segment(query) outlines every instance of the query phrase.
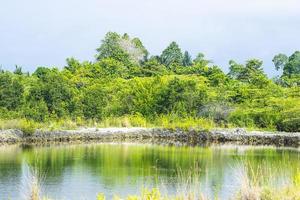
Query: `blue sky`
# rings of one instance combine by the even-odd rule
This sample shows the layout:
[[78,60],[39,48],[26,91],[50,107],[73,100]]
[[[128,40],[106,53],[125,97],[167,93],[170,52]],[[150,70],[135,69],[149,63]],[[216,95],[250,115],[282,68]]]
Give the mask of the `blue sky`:
[[71,0],[1,0],[0,7],[0,65],[5,69],[13,70],[15,64],[22,66],[27,71],[32,71],[38,66],[55,66],[60,67],[64,66],[66,57],[74,57],[80,60],[93,60],[96,48],[107,31],[114,31],[122,33],[126,32],[141,39],[151,54],[159,54],[173,40],[177,41],[183,50],[189,50],[192,56],[201,51],[216,64],[226,71],[228,67],[228,62],[231,58],[241,63],[250,58],[258,58],[264,60],[264,68],[268,75],[273,76],[277,74],[271,61],[274,55],[281,52],[289,55],[296,50],[300,50],[300,0],[178,0]]

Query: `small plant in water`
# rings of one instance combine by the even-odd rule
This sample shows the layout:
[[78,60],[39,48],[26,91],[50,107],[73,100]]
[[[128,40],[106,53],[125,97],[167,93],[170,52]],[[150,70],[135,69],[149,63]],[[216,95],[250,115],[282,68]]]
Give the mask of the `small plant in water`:
[[41,190],[41,182],[40,182],[42,179],[37,170],[34,169],[28,166],[26,167],[28,172],[23,186],[23,190],[24,194],[23,195],[25,200],[50,200],[50,199],[46,197],[42,197]]

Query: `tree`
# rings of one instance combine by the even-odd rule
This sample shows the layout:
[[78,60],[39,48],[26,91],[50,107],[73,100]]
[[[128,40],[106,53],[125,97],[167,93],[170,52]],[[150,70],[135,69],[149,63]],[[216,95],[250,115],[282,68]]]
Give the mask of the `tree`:
[[26,118],[36,120],[34,121],[42,122],[46,121],[46,120],[49,116],[47,104],[43,101],[45,100],[38,100],[34,101],[31,101],[26,103],[26,104],[22,110],[23,113]]
[[172,41],[169,46],[163,51],[160,57],[161,59],[162,64],[166,65],[168,68],[171,64],[180,65],[181,65],[183,60],[183,56],[181,50],[176,42]]
[[131,39],[128,34],[125,33],[122,37],[117,33],[113,32],[108,32],[102,42],[101,46],[97,49],[98,53],[98,55],[96,55],[97,60],[99,61],[106,58],[111,58],[123,63],[127,66],[130,66],[134,64],[139,64],[145,60],[147,59],[148,53],[148,52],[144,46],[139,38],[135,38]]
[[33,104],[33,102],[39,102],[43,101],[47,104],[47,109],[51,115],[58,117],[62,117],[71,113],[72,111],[72,103],[73,103],[72,99],[73,95],[72,90],[65,77],[55,68],[51,69],[43,67],[39,67],[33,74],[35,81],[33,81],[30,87],[28,96],[26,98],[27,104]]
[[67,65],[66,67],[65,65],[65,69],[66,69],[72,73],[75,73],[78,68],[80,68],[81,65],[79,61],[73,58],[68,58],[66,59]]
[[142,69],[142,73],[146,76],[154,76],[168,74],[168,70],[167,70],[166,66],[162,65],[160,62],[159,56],[152,56],[145,62],[144,63]]
[[14,74],[21,75],[23,75],[22,68],[21,66],[15,65],[15,67]]
[[250,84],[251,80],[251,79],[256,78],[255,76],[264,74],[262,66],[263,62],[263,61],[256,59],[251,59],[247,61],[246,60],[246,65],[244,69],[240,75],[239,79],[241,80],[248,81]]
[[219,86],[221,84],[225,84],[226,78],[227,78],[223,71],[217,66],[211,66],[213,67],[209,67],[208,70],[203,73],[205,77],[206,77],[210,80],[210,84],[213,86]]
[[94,65],[92,69],[99,67],[100,73],[102,77],[108,77],[112,78],[121,77],[126,78],[128,75],[128,69],[123,63],[116,60],[112,58],[107,58],[100,61],[100,62]]
[[229,66],[229,71],[228,75],[232,78],[234,79],[238,79],[243,71],[244,71],[245,67],[241,64],[239,64],[233,60],[230,60],[229,62],[230,68]]
[[205,55],[202,53],[198,53],[195,59],[194,58],[194,63],[202,66],[206,66],[213,61],[207,60],[205,59]]
[[192,65],[192,61],[191,56],[188,51],[186,51],[184,52],[183,61],[183,66],[191,66]]
[[255,59],[251,59],[247,61],[245,66],[241,64],[239,64],[232,60],[229,62],[230,66],[230,71],[228,74],[230,77],[238,80],[242,82],[253,84],[259,87],[263,87],[268,81],[267,82],[267,77],[264,73],[262,66],[263,62],[261,60]]
[[251,59],[247,61],[246,62],[246,68],[253,71],[258,72],[263,72],[263,68],[262,67],[263,61],[256,59]]
[[108,32],[105,36],[105,37],[102,41],[102,43],[100,47],[98,49],[97,47],[98,55],[96,55],[97,60],[99,61],[106,58],[112,58],[126,64],[130,63],[129,55],[120,45],[121,37],[118,33],[114,32]]
[[276,70],[283,69],[287,62],[288,62],[288,58],[285,54],[281,54],[281,53],[279,54],[274,56],[274,58],[272,60],[273,64],[274,63]]
[[[142,42],[139,38],[134,38],[130,41],[135,45],[135,49],[138,49],[139,53],[138,56],[139,54],[138,60],[135,56],[134,59],[135,59],[139,61],[139,62],[143,61],[141,62],[147,61],[149,54],[148,50],[145,47]],[[131,55],[130,52],[129,54]]]
[[167,83],[166,87],[162,87],[161,90],[157,96],[156,108],[157,114],[166,114],[174,112],[179,115],[184,116],[188,114],[192,114],[192,112],[196,112],[206,98],[206,93],[205,89],[201,89],[197,88],[197,81],[193,79],[181,79],[176,77]]
[[102,85],[98,84],[94,84],[96,85],[93,85],[84,89],[83,94],[82,102],[83,106],[83,112],[84,116],[88,119],[102,119],[104,114],[104,109],[107,103],[107,95]]
[[284,65],[283,70],[283,75],[286,76],[291,77],[293,75],[299,75],[300,73],[300,52],[298,51],[294,52],[288,59],[288,62]]
[[0,107],[2,107],[6,108],[10,110],[16,110],[22,104],[24,89],[24,87],[19,77],[14,77],[11,73],[7,72],[0,74]]

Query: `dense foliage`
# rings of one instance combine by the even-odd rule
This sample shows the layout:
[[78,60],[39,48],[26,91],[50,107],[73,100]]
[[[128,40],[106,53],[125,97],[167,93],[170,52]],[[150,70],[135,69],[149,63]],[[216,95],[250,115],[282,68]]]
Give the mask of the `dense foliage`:
[[14,72],[0,70],[0,119],[10,119],[23,118],[40,122],[61,119],[70,119],[74,120],[91,119],[98,121],[111,117],[116,117],[136,115],[151,121],[163,116],[167,116],[171,119],[178,118],[206,119],[214,122],[216,126],[225,127],[232,127],[232,126],[281,130],[286,131],[300,131],[300,52],[297,51],[289,57],[283,54],[279,54],[274,57],[273,61],[277,70],[282,70],[282,76],[270,80],[264,72],[262,66],[262,61],[255,59],[248,60],[244,65],[231,60],[229,64],[231,70],[226,75],[219,67],[214,65],[200,52],[193,61],[187,50],[183,53],[178,44],[173,42],[158,56],[150,56],[139,38],[131,38],[126,34],[122,35],[112,32],[108,32],[97,51],[96,60],[92,62],[87,61],[81,62],[73,58],[67,59],[67,64],[63,69],[38,67],[33,74],[23,73],[21,68],[17,66]]

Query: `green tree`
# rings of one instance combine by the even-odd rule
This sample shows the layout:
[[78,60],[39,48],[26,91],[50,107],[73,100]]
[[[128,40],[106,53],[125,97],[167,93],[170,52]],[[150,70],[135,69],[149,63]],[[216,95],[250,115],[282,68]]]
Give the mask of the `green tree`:
[[98,49],[97,47],[98,55],[96,55],[97,60],[99,61],[106,58],[112,58],[116,60],[125,64],[130,64],[130,60],[129,55],[120,45],[121,37],[118,33],[114,32],[108,32],[105,36],[105,37],[102,41],[102,43],[100,47]]
[[40,99],[40,100],[27,101],[26,105],[23,107],[22,111],[24,116],[28,119],[32,119],[39,122],[44,122],[48,119],[49,115],[48,109],[47,105],[44,100]]
[[154,76],[168,74],[168,71],[166,67],[160,63],[159,57],[157,56],[152,56],[144,63],[142,69],[142,73],[146,76]]
[[[148,50],[145,47],[142,42],[139,38],[134,38],[131,40],[135,47],[134,49],[138,49],[138,51],[136,50],[134,51],[139,53],[138,54],[134,53],[136,54],[133,54],[135,59],[136,59],[140,62],[142,62],[147,61],[149,54]],[[139,56],[137,57],[136,55],[137,55]]]
[[291,77],[293,75],[299,75],[300,73],[300,52],[298,51],[294,52],[288,59],[288,62],[284,65],[283,70],[283,75],[286,76]]
[[181,50],[176,42],[171,42],[169,46],[164,50],[163,51],[160,57],[162,64],[166,65],[168,67],[172,64],[178,65],[182,65],[183,57]]
[[37,78],[33,82],[30,87],[28,97],[27,95],[26,100],[29,104],[35,102],[39,101],[43,101],[46,103],[49,114],[58,117],[62,117],[67,115],[71,113],[73,108],[73,99],[72,101],[73,95],[72,90],[65,77],[63,77],[61,73],[55,68],[51,69],[43,67],[39,67],[33,74],[34,78]]
[[262,67],[263,61],[256,59],[251,59],[247,61],[246,64],[246,68],[253,71],[262,73],[263,72],[263,68]]
[[67,58],[66,60],[67,64],[64,68],[68,70],[72,73],[75,73],[77,69],[78,70],[81,66],[81,63],[77,60],[74,58]]
[[98,69],[101,74],[102,77],[108,77],[113,78],[120,77],[127,78],[128,76],[128,69],[123,63],[116,60],[112,58],[107,58],[100,61],[100,62],[94,65],[93,66],[95,71],[93,71],[93,74],[95,74],[98,72],[96,71],[98,67]]
[[245,66],[237,63],[236,62],[232,60],[229,62],[230,66],[230,70],[228,74],[229,76],[230,77],[245,83],[248,83],[253,85],[256,87],[263,87],[267,85],[270,82],[264,72],[262,66],[263,62],[261,60],[255,59],[251,59],[247,61]]
[[194,58],[194,63],[201,66],[206,66],[210,63],[212,62],[212,61],[205,59],[205,55],[202,53],[198,53],[195,59]]
[[21,67],[17,65],[15,67],[14,74],[21,75],[23,75],[22,67]]
[[275,66],[276,70],[283,69],[287,62],[288,62],[288,58],[285,54],[281,54],[281,53],[279,54],[274,56],[274,58],[272,60]]
[[127,66],[130,66],[134,64],[139,64],[147,59],[148,53],[148,52],[144,46],[139,38],[135,38],[131,39],[128,34],[123,34],[125,35],[121,36],[117,33],[113,32],[108,32],[102,42],[101,46],[98,49],[97,47],[98,55],[96,55],[97,60],[99,61],[106,58],[111,58],[123,63]]
[[245,69],[245,67],[241,64],[239,64],[233,60],[230,60],[229,62],[230,68],[229,66],[229,71],[228,75],[232,78],[234,79],[238,79],[241,75],[242,73]]
[[94,85],[88,87],[84,89],[83,94],[82,100],[83,108],[83,113],[85,118],[90,119],[102,119],[104,115],[105,106],[107,105],[107,95],[102,85],[98,84],[94,84]]
[[169,81],[166,87],[162,87],[160,93],[157,95],[156,110],[158,114],[164,114],[175,113],[181,116],[195,115],[198,109],[206,99],[206,94],[205,90],[197,88],[196,80],[184,80],[175,77],[175,78]]
[[186,51],[184,52],[183,61],[183,66],[191,66],[192,65],[192,61],[191,56],[188,51]]
[[20,107],[23,101],[24,86],[23,85],[20,78],[15,76],[12,74],[8,72],[3,72],[5,73],[0,73],[0,107],[3,107],[8,109],[9,110],[15,110]]

